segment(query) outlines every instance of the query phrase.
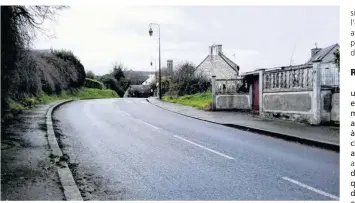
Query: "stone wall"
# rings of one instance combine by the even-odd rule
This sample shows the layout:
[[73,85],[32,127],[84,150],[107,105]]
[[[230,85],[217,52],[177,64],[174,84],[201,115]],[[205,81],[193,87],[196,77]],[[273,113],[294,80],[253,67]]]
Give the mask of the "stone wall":
[[[293,92],[263,93],[263,112],[266,117],[277,117],[295,121],[306,122],[310,123],[312,115],[312,102],[316,102],[312,98],[312,91],[306,91],[302,92]],[[325,90],[321,90],[321,99],[320,103],[321,111],[321,122],[327,123],[331,121],[334,122],[339,122],[339,93],[333,94],[331,90],[323,89]]]
[[[315,63],[288,67],[283,67],[266,71],[264,70],[259,71],[259,114],[263,117],[273,117],[308,123],[314,125],[318,125],[322,123],[335,122],[339,122],[339,93],[333,93],[335,88],[338,84],[336,79],[339,75],[333,74],[335,70],[333,63],[322,64],[318,62],[313,62]],[[252,89],[254,88],[249,88],[249,93],[245,87],[247,93],[243,94],[238,93],[233,95],[219,94],[218,82],[223,81],[220,79],[214,79],[213,90],[215,96],[213,101],[214,109],[251,109],[253,96]],[[257,75],[253,71],[251,75]]]
[[281,93],[264,93],[263,96],[263,105],[264,111],[281,111],[300,112],[309,112],[311,109],[311,104],[312,100],[311,96],[311,92],[283,92]]
[[249,96],[249,94],[234,94],[232,95],[216,95],[216,109],[219,110],[233,110],[231,109],[246,110],[251,109],[251,102]]
[[264,116],[269,117],[277,117],[286,119],[291,120],[303,122],[309,122],[312,116],[312,91],[305,91],[301,92],[285,92],[263,93],[263,105],[262,109]]

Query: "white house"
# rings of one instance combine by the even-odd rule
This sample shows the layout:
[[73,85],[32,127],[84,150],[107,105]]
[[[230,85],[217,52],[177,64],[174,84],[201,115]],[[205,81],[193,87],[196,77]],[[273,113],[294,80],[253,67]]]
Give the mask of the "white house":
[[144,85],[149,85],[153,82],[155,81],[155,75],[154,74],[150,74],[148,77],[148,79],[141,84]]

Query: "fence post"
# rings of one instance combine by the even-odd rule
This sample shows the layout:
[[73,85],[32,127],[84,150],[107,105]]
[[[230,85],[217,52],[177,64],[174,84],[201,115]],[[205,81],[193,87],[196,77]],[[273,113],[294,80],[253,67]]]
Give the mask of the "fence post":
[[312,91],[312,115],[311,124],[316,125],[320,124],[321,122],[321,82],[320,67],[319,62],[313,62],[313,66],[312,70],[313,74],[312,73],[313,78]]
[[216,76],[212,76],[212,109],[213,111],[216,110],[216,83],[215,85],[216,81],[215,83]]

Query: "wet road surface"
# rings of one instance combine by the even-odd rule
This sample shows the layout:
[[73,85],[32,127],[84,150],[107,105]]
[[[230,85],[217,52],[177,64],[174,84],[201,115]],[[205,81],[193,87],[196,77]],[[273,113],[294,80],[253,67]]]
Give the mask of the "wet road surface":
[[257,134],[226,127],[182,116],[149,104],[145,99],[124,98],[123,99],[89,100],[76,101],[66,104],[56,110],[53,117],[58,138],[63,151],[69,158],[70,166],[76,181],[84,199],[89,200],[115,200],[119,199],[128,200],[337,200],[339,195],[339,154],[335,152],[303,145]]

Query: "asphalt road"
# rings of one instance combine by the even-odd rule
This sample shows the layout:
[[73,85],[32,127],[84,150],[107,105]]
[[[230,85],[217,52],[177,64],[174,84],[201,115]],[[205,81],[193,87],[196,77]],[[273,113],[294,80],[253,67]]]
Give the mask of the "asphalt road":
[[55,123],[63,150],[70,158],[70,165],[77,183],[85,200],[113,200],[117,199],[130,200],[337,200],[339,196],[339,153],[311,147],[266,136],[235,129],[190,118],[167,111],[150,104],[144,99],[126,98],[122,99],[92,100],[75,101],[64,105],[54,112]]

